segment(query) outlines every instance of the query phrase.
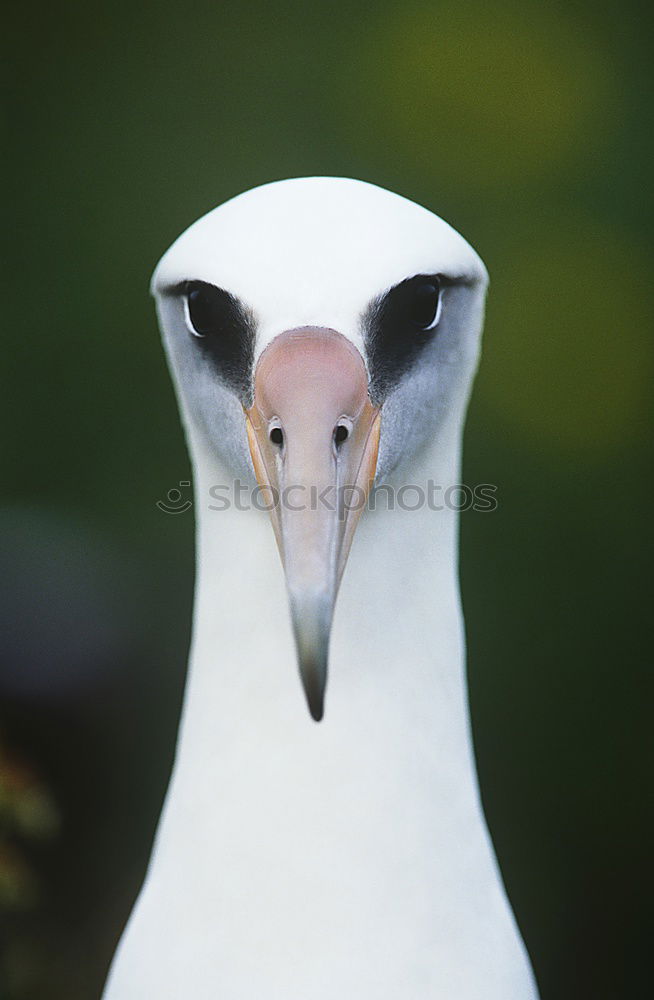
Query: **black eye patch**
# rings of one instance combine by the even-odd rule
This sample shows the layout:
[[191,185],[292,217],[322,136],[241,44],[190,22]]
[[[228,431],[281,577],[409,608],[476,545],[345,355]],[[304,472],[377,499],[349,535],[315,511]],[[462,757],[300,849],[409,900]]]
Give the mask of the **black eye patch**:
[[412,366],[425,346],[436,335],[440,318],[443,279],[439,276],[420,274],[404,280],[371,304],[364,319],[366,348],[370,372],[370,393],[374,402],[381,402],[388,392]]
[[181,290],[185,298],[188,321],[192,334],[197,340],[198,349],[203,353],[225,383],[244,401],[248,401],[251,389],[255,334],[253,318],[238,300],[228,292],[209,283],[198,281],[187,281]]

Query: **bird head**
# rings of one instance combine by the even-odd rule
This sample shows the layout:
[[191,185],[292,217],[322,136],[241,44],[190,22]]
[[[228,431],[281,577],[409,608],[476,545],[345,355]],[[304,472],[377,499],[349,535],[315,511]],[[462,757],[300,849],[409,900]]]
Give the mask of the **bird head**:
[[477,358],[487,276],[483,263],[465,240],[440,218],[408,200],[370,184],[341,178],[303,178],[268,184],[233,198],[196,222],[177,239],[158,264],[151,282],[160,324],[192,448],[199,439],[234,476],[255,477],[261,489],[269,493],[272,524],[283,565],[300,672],[312,718],[322,718],[330,632],[337,593],[359,517],[371,486],[408,463],[441,428],[460,427]]

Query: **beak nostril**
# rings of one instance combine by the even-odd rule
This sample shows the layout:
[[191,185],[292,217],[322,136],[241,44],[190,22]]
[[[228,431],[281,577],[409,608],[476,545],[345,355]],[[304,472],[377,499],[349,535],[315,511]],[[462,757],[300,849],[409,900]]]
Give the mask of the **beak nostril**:
[[284,439],[283,431],[278,427],[274,427],[270,432],[269,436],[272,443],[281,447],[283,445]]
[[344,424],[340,424],[336,426],[334,433],[334,441],[337,447],[343,443],[347,439],[349,435],[349,430]]

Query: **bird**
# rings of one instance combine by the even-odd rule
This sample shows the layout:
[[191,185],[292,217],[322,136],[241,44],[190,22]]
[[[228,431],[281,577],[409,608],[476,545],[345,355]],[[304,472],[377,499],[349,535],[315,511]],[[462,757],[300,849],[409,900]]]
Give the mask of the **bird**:
[[145,880],[110,966],[103,1000],[491,1000],[534,1000],[538,994],[531,963],[507,897],[480,799],[469,716],[458,564],[459,508],[443,497],[460,479],[462,431],[480,349],[488,276],[481,258],[464,238],[430,209],[364,180],[315,176],[269,182],[233,197],[195,222],[173,243],[155,268],[151,288],[194,470],[196,577],[191,651],[175,761]]

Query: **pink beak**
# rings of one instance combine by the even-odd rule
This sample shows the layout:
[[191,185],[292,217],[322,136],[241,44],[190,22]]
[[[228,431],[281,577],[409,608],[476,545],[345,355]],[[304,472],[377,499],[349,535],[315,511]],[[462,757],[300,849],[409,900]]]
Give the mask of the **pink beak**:
[[246,425],[254,469],[266,503],[270,504],[273,526],[284,569],[300,672],[310,712],[315,721],[322,719],[326,684],[329,642],[335,602],[355,530],[375,475],[380,431],[380,410],[369,401],[366,367],[358,350],[341,334],[326,328],[301,328],[281,333],[262,353],[255,372],[253,405],[246,410]]

